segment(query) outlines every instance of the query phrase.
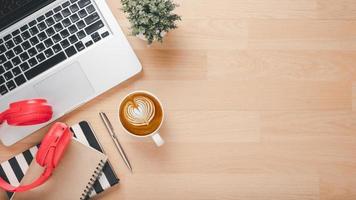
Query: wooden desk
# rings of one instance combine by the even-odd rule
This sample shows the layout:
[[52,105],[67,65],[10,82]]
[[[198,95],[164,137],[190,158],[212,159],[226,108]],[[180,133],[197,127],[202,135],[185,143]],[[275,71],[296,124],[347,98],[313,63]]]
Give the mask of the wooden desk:
[[[182,6],[176,11],[184,17],[179,29],[169,34],[163,45],[157,44],[148,49],[145,43],[132,36],[127,36],[145,68],[142,74],[115,88],[61,119],[70,124],[86,119],[92,123],[121,180],[121,184],[97,198],[99,199],[139,200],[156,199],[233,199],[272,200],[356,199],[356,25],[356,2],[352,0],[331,1],[327,0],[176,0]],[[124,94],[137,89],[150,90],[162,99],[167,113],[167,119],[161,131],[167,145],[157,149],[151,141],[138,141],[124,134],[117,120],[117,107]],[[134,175],[128,172],[98,116],[98,111],[105,111],[113,121],[134,168]],[[0,147],[2,161],[39,141],[43,134],[44,130],[9,148]],[[127,34],[129,24],[120,9],[120,0],[109,0],[115,15]]]

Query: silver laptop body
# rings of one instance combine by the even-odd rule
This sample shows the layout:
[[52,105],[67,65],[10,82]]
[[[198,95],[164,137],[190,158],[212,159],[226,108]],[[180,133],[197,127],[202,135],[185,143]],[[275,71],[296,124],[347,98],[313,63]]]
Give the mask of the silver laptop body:
[[[7,109],[9,103],[30,98],[46,98],[53,107],[54,111],[53,121],[102,93],[140,72],[142,68],[140,63],[110,10],[105,0],[10,0],[5,2],[9,2],[9,8],[1,8],[6,10],[0,13],[0,29],[4,24],[1,18],[7,15],[12,8],[16,11],[16,6],[21,7],[18,9],[28,8],[36,2],[42,2],[41,8],[36,11],[27,11],[27,17],[15,19],[16,23],[9,25],[0,32],[0,111]],[[13,127],[3,124],[0,130],[0,140],[4,145],[9,146],[17,142],[50,122],[40,125],[25,127]],[[10,3],[16,1],[17,5],[11,7]]]

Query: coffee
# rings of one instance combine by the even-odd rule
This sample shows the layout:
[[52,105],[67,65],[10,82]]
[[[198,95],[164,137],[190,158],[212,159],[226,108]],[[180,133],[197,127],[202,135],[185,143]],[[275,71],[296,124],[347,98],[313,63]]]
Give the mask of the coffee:
[[160,126],[162,122],[163,118],[163,112],[162,107],[158,100],[153,96],[147,93],[143,92],[137,92],[131,94],[124,99],[121,104],[119,110],[119,114],[120,120],[125,129],[131,133],[138,136],[145,136],[150,134],[156,131]]

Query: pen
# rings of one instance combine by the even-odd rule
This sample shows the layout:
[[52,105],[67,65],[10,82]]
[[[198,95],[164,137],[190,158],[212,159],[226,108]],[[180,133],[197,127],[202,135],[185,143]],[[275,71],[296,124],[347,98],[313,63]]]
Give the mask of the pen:
[[99,114],[103,122],[106,127],[107,130],[115,144],[116,147],[129,170],[132,172],[132,168],[127,156],[120,143],[115,132],[114,131],[113,127],[109,120],[107,116],[104,112],[100,112]]

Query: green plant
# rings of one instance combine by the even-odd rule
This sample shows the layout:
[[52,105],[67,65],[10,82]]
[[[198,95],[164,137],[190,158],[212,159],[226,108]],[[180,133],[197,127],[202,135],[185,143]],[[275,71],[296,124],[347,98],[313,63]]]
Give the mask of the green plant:
[[154,41],[162,42],[163,40],[164,34],[168,32],[173,29],[177,28],[176,22],[182,18],[176,14],[171,12],[178,6],[170,0],[121,0],[123,7],[123,11],[128,14],[128,18],[131,24],[132,34],[135,36],[139,35],[143,35],[147,40],[150,45]]

